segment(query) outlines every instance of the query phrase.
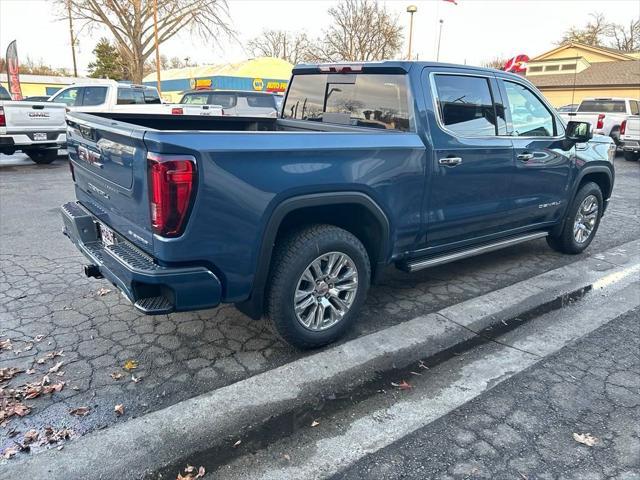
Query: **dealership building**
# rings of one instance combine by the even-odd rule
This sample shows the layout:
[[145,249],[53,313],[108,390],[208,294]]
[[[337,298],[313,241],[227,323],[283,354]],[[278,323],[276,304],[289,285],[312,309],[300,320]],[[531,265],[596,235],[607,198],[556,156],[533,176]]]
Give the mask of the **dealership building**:
[[[259,57],[236,63],[161,70],[161,84],[162,96],[165,101],[174,102],[179,101],[184,91],[201,88],[225,90],[236,90],[259,91],[280,93],[286,90],[292,71],[293,65],[282,59],[270,57]],[[153,72],[142,79],[145,85],[157,86],[157,73]]]

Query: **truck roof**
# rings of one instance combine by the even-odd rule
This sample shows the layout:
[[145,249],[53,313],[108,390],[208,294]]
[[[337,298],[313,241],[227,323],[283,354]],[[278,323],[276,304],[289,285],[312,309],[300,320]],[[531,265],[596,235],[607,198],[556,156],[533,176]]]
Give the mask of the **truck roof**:
[[303,74],[325,72],[340,73],[338,72],[351,73],[365,72],[374,73],[407,73],[413,68],[434,67],[453,68],[486,72],[498,73],[520,79],[524,78],[523,76],[498,70],[491,68],[440,62],[417,61],[395,60],[387,60],[385,61],[359,62],[315,63],[298,64],[293,69],[293,74]]

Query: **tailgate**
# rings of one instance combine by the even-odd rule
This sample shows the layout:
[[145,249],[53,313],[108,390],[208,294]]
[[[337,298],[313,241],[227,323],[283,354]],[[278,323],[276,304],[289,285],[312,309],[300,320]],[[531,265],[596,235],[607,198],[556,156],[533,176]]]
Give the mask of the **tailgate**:
[[145,131],[143,127],[83,113],[70,113],[67,118],[67,139],[69,158],[73,165],[77,199],[107,226],[147,251],[152,251],[152,240],[147,185],[147,152],[143,139]]
[[3,102],[3,105],[6,119],[7,133],[14,131],[24,132],[26,131],[43,132],[57,130],[64,130],[65,126],[65,105],[60,103],[36,102],[15,101],[11,102]]
[[626,121],[626,126],[625,133],[623,136],[624,139],[629,139],[640,140],[640,117],[629,117]]

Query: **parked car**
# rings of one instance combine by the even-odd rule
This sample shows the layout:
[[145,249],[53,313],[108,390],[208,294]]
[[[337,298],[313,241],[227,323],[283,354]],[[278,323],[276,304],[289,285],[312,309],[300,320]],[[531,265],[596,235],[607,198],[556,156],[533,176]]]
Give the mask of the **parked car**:
[[276,97],[274,94],[266,92],[240,91],[216,90],[196,90],[185,92],[179,104],[190,105],[216,105],[221,107],[224,115],[257,117],[258,116],[277,117],[278,111]]
[[639,115],[640,103],[637,99],[627,98],[587,98],[582,101],[575,112],[560,115],[567,121],[582,121],[591,123],[594,128],[594,133],[606,135],[610,136],[619,147],[621,142],[620,137],[620,127],[622,122],[628,115]]
[[47,164],[53,162],[57,156],[57,149],[64,148],[66,141],[65,108],[64,104],[59,104],[24,101],[12,101],[10,95],[4,87],[0,86],[0,153],[10,155],[18,151],[22,151],[34,162],[40,164]]
[[625,160],[630,161],[638,161],[640,157],[640,116],[636,115],[627,117],[621,124],[620,135]]
[[216,117],[194,123],[191,130],[176,131],[181,122],[173,117],[150,128],[133,120],[113,121],[109,114],[98,116],[73,112],[68,115],[68,143],[77,200],[61,206],[65,233],[88,259],[85,275],[109,279],[142,313],[155,314],[210,308],[227,301],[256,319],[265,314],[285,340],[300,348],[318,347],[339,339],[355,323],[370,286],[389,263],[410,272],[544,237],[552,248],[571,255],[584,251],[593,240],[614,188],[613,143],[610,138],[593,134],[589,122],[562,122],[555,110],[532,84],[519,75],[487,69],[426,62],[388,61],[362,64],[300,65],[294,68],[281,118]]
[[144,111],[151,111],[165,112],[166,110],[157,106],[162,104],[157,88],[140,85],[120,83],[112,80],[106,80],[95,83],[78,83],[62,89],[52,96],[49,101],[63,103],[67,106],[67,111],[100,112],[119,112],[130,111],[141,112],[143,107]]
[[569,104],[558,108],[557,111],[560,113],[566,113],[575,112],[580,104]]

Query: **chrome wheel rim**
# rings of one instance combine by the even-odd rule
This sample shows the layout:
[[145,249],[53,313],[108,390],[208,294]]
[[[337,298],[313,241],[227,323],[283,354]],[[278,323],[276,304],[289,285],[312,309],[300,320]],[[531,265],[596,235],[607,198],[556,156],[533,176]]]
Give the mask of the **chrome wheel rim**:
[[300,277],[294,295],[294,308],[297,320],[306,328],[313,331],[321,331],[330,328],[339,323],[350,309],[356,297],[358,288],[358,272],[354,261],[346,254],[339,252],[330,252],[319,256],[309,264]]
[[589,195],[583,200],[578,209],[574,223],[574,227],[573,232],[575,241],[580,244],[586,242],[591,236],[595,227],[598,218],[599,206],[597,198],[593,195]]

